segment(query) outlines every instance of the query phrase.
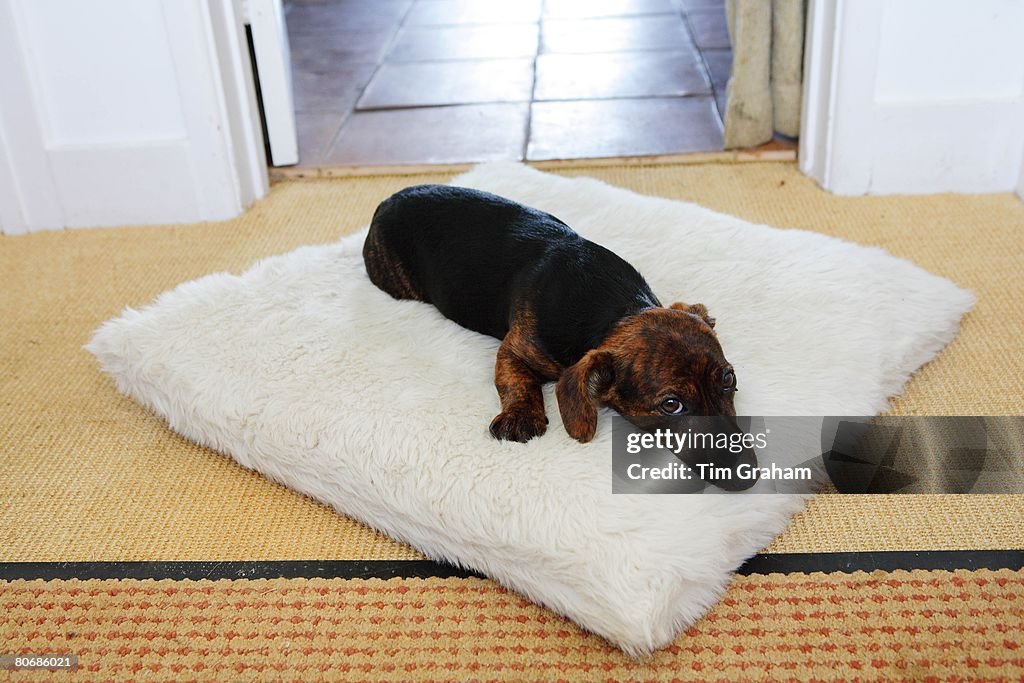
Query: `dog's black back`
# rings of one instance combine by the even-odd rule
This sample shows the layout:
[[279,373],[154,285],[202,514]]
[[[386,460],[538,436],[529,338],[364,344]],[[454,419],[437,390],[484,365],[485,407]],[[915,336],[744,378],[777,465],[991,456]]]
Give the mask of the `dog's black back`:
[[534,318],[535,334],[549,356],[566,367],[600,344],[614,324],[626,316],[660,304],[640,274],[631,265],[607,249],[581,237],[558,218],[495,195],[471,189],[440,185],[419,185],[402,190],[380,204],[373,217],[364,252],[368,273],[377,286],[398,298],[410,298],[432,303],[447,317],[465,327],[501,339],[508,333],[513,317],[524,312]]

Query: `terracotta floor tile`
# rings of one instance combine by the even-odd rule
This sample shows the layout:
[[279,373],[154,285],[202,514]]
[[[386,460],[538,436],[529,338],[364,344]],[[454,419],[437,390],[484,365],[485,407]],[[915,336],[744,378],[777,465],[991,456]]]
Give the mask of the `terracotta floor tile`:
[[732,51],[728,49],[709,49],[702,50],[702,54],[707,64],[710,75],[713,88],[716,92],[720,90],[724,91],[731,73],[732,67]]
[[534,95],[535,100],[561,100],[711,94],[711,86],[699,55],[692,51],[679,52],[641,52],[573,55],[565,54],[547,54],[539,56],[536,67],[536,85]]
[[363,88],[367,83],[377,66],[373,64],[340,64],[330,71],[321,73],[298,70],[293,70],[292,77],[293,93],[296,112],[339,112],[346,113],[352,110]]
[[349,118],[327,160],[328,165],[455,163],[521,159],[527,124],[528,105],[524,103],[443,107],[367,112],[356,112]]
[[511,24],[486,24],[462,26],[407,26],[399,34],[393,47],[387,57],[388,61],[406,61],[487,59],[525,57],[532,57],[536,54],[538,45],[538,25],[534,23],[515,23]]
[[693,33],[694,40],[700,49],[727,49],[731,48],[724,8],[707,8],[688,11],[686,15]]
[[546,20],[542,22],[541,41],[541,51],[545,53],[591,53],[652,50],[680,50],[692,48],[693,44],[680,15],[656,15],[640,17],[623,17],[577,20]]
[[541,0],[419,0],[411,10],[406,20],[406,25],[444,25],[517,22],[534,22],[539,19],[541,10]]
[[387,63],[381,66],[360,98],[357,109],[392,108],[396,107],[495,102],[529,101],[533,83],[533,59],[508,59],[472,61]]
[[309,113],[297,112],[296,119],[300,166],[315,166],[322,165],[334,137],[348,113]]
[[586,18],[671,13],[678,11],[671,0],[545,0],[543,13],[545,17],[554,18]]
[[302,3],[295,3],[288,8],[285,17],[289,33],[293,35],[306,34],[317,34],[341,31],[374,30],[395,27],[401,22],[413,4],[412,0],[345,0],[344,2]]
[[367,31],[348,31],[325,34],[312,34],[296,35],[289,38],[293,71],[322,72],[329,72],[341,65],[357,63],[377,63],[384,58],[384,54],[397,30],[397,26],[390,29]]
[[722,150],[722,134],[713,99],[704,97],[599,100],[564,102],[537,102],[532,105],[531,133],[526,157],[532,160],[549,159],[671,154]]
[[[292,51],[293,83],[302,166],[453,163],[522,158],[525,144],[531,159],[670,154],[721,149],[721,120],[714,101],[724,109],[724,88],[731,64],[722,0],[679,0],[688,15],[684,20],[676,0],[292,0],[286,14]],[[701,61],[696,44],[708,49]]]

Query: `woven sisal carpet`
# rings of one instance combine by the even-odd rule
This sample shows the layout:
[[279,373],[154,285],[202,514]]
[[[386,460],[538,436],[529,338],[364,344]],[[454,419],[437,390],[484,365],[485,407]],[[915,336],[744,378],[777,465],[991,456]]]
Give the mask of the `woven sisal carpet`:
[[599,639],[581,634],[574,625],[487,581],[476,579],[336,580],[310,579],[239,581],[14,581],[0,597],[5,613],[4,642],[29,642],[46,650],[78,653],[82,676],[123,679],[300,680],[346,677],[353,679],[560,680],[583,678],[673,680],[806,679],[953,678],[966,679],[1019,678],[1024,672],[1020,634],[1024,626],[1024,574],[1007,570],[970,571],[741,576],[715,610],[674,644],[644,660],[632,660]]
[[[0,637],[7,651],[77,651],[90,678],[293,678],[345,675],[351,678],[751,678],[1008,677],[1024,677],[1024,571],[1003,570],[756,575],[739,578],[726,599],[696,629],[650,660],[631,662],[563,620],[477,578],[367,579],[270,579],[205,582],[94,579],[0,582]],[[0,239],[0,321],[0,562],[204,560],[417,560],[413,551],[178,438],[151,415],[117,393],[81,346],[98,323],[180,282],[217,270],[240,271],[256,259],[303,244],[330,241],[365,224],[379,200],[407,184],[447,181],[445,174],[285,182],[273,186],[270,196],[239,219],[215,224],[61,232]],[[753,221],[811,229],[881,247],[976,291],[980,300],[952,345],[914,377],[892,408],[898,414],[1023,414],[1024,364],[1019,350],[1024,311],[1020,242],[1024,229],[1024,204],[1011,195],[841,198],[822,192],[787,162],[578,168],[563,173],[585,174],[648,194],[688,200]],[[766,552],[778,553],[1024,549],[1024,496],[819,497]]]

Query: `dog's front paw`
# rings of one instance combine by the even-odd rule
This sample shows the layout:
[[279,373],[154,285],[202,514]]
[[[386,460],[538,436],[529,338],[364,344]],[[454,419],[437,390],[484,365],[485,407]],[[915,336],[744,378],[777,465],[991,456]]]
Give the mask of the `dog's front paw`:
[[524,443],[530,439],[544,434],[546,430],[548,421],[543,412],[539,413],[527,410],[510,409],[502,412],[493,419],[489,428],[491,433],[496,439],[514,441]]

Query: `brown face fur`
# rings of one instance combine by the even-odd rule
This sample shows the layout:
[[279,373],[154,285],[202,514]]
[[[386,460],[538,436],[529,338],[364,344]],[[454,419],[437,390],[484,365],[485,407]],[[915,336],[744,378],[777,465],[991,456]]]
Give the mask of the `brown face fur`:
[[735,388],[724,386],[723,376],[733,368],[726,359],[713,329],[714,322],[703,305],[674,304],[669,308],[653,308],[623,320],[600,347],[589,352],[577,363],[563,372],[556,389],[560,412],[568,434],[585,443],[592,439],[596,430],[597,410],[600,404],[608,405],[624,416],[633,417],[665,415],[665,401],[672,399],[681,402],[685,415],[735,415],[733,400]]

